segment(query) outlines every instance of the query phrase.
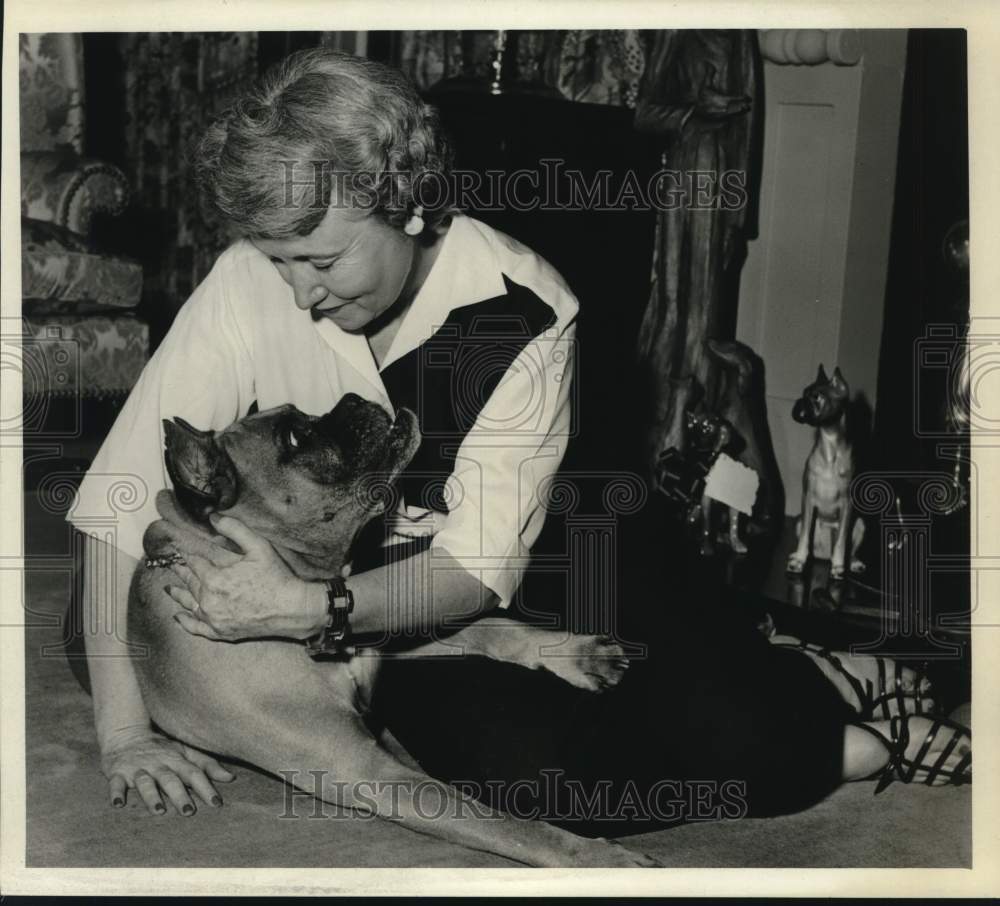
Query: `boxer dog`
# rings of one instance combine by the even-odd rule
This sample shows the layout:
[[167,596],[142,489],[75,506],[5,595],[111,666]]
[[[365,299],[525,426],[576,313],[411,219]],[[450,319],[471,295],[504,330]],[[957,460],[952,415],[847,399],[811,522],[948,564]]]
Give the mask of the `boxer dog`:
[[864,572],[865,566],[856,556],[864,535],[864,522],[859,518],[853,520],[849,489],[854,473],[853,450],[845,432],[849,388],[838,367],[829,379],[820,364],[816,380],[804,389],[802,397],[793,405],[794,421],[815,427],[815,444],[807,459],[804,471],[802,511],[796,525],[798,543],[787,564],[787,571],[794,574],[801,573],[811,552],[817,559],[829,559],[831,564],[830,578],[839,579],[844,576],[849,539],[850,553],[849,567],[852,573]]
[[[162,491],[157,505],[172,518],[153,523],[143,539],[148,559],[138,567],[131,586],[128,620],[130,641],[145,653],[134,658],[143,697],[153,720],[169,734],[185,742],[287,776],[292,772],[306,792],[338,805],[389,818],[419,832],[536,866],[653,866],[656,861],[607,840],[584,838],[542,822],[515,819],[461,796],[455,788],[431,779],[386,730],[377,739],[366,720],[380,659],[372,653],[313,661],[300,643],[277,638],[223,643],[188,634],[173,618],[180,608],[163,590],[173,574],[165,565],[173,558],[218,550],[206,517],[213,512],[231,515],[268,540],[297,576],[318,580],[340,575],[356,534],[386,506],[386,494],[372,491],[402,472],[420,444],[416,416],[402,409],[393,421],[380,406],[349,393],[324,417],[310,417],[287,405],[246,417],[221,432],[198,431],[179,419],[165,423],[167,464],[175,492]],[[544,666],[578,686],[595,689],[617,683],[627,662],[621,648],[608,639],[567,635],[506,619],[471,624],[444,642],[431,642],[414,653],[433,654],[462,650],[535,668]],[[430,816],[417,800],[431,786],[447,805]],[[543,658],[540,652],[547,645],[559,645],[558,657]]]

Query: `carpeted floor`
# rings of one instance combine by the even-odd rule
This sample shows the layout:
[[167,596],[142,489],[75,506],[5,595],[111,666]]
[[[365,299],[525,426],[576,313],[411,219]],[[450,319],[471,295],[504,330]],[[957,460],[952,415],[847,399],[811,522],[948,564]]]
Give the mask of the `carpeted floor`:
[[[203,806],[196,815],[154,817],[133,800],[121,811],[108,806],[106,784],[99,771],[89,698],[76,682],[61,651],[58,620],[65,608],[71,582],[61,555],[68,535],[60,522],[35,513],[27,527],[28,549],[54,558],[38,560],[27,575],[28,627],[26,634],[27,734],[27,862],[28,866],[279,867],[381,866],[476,867],[514,865],[501,858],[443,843],[382,821],[353,818],[328,807],[316,815],[310,804],[297,800],[288,818],[288,789],[279,781],[244,767],[237,767],[238,780],[221,788],[226,804],[218,810]],[[807,812],[779,818],[695,824],[631,836],[628,845],[658,857],[665,865],[683,867],[968,867],[971,863],[971,789],[894,785],[874,799],[872,783],[849,784]]]

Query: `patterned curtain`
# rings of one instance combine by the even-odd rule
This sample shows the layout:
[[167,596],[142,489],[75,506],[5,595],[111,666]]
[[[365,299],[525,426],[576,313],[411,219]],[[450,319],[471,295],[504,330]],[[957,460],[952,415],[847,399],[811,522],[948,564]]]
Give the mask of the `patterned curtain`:
[[[641,34],[635,30],[551,30],[547,31],[506,31],[505,78],[522,85],[540,84],[557,89],[567,100],[634,107],[641,78],[645,67],[646,55]],[[394,46],[391,62],[400,67],[422,91],[447,78],[459,76],[488,82],[493,76],[491,67],[499,33],[495,31],[415,31],[401,33]]]
[[83,87],[83,44],[80,34],[20,34],[19,39],[20,141],[22,151],[49,151],[69,149],[80,155],[83,150],[84,118]]
[[570,100],[635,108],[639,85],[646,63],[646,54],[640,34],[637,30],[601,30],[597,31],[567,31],[560,46],[557,85],[562,94]]
[[257,32],[219,32],[215,33],[125,33],[119,38],[126,79],[126,169],[133,188],[133,204],[141,207],[152,232],[148,244],[153,253],[144,263],[146,284],[151,298],[176,310],[205,275],[230,239],[221,226],[201,210],[194,186],[190,152],[208,122],[223,109],[258,72]]
[[497,32],[485,31],[411,31],[399,33],[394,56],[391,62],[407,74],[420,90],[425,90],[443,79],[460,76],[489,79],[491,63]]

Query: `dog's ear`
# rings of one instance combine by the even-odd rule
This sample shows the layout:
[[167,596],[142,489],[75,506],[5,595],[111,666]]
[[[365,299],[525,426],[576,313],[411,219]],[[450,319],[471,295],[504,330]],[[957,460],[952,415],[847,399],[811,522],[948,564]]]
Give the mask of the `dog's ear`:
[[819,366],[816,381],[815,383],[820,384],[825,384],[829,382],[829,379],[825,372],[822,362]]
[[237,480],[234,466],[229,458],[217,443],[214,431],[199,431],[179,417],[171,421],[163,420],[166,443],[165,457],[168,473],[174,485],[178,500],[191,515],[203,519],[213,511],[227,509],[235,503],[237,492]]
[[838,366],[834,370],[832,378],[830,382],[833,387],[837,392],[845,397],[849,395],[849,387]]

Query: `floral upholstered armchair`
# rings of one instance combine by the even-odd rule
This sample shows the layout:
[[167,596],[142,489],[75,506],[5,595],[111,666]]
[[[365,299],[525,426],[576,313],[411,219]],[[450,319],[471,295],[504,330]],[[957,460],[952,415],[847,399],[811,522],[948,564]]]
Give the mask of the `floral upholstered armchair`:
[[20,83],[21,211],[24,389],[25,399],[60,397],[107,399],[129,393],[149,355],[149,327],[134,313],[142,291],[142,268],[134,261],[101,253],[90,239],[91,216],[96,212],[120,213],[128,201],[128,183],[123,173],[111,165],[83,157],[82,36],[65,34],[21,34],[19,52]]

